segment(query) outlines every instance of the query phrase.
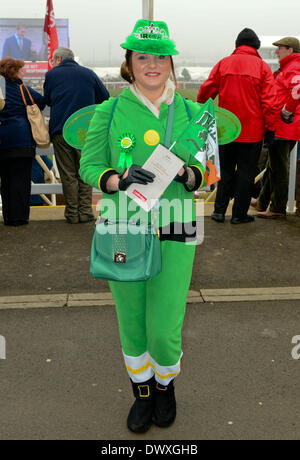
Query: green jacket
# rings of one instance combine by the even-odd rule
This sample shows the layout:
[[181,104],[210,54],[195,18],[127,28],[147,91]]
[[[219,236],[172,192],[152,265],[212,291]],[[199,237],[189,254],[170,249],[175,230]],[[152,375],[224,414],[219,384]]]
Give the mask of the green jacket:
[[[102,217],[111,219],[137,217],[150,222],[151,214],[144,211],[123,192],[107,192],[106,185],[108,178],[113,174],[122,172],[118,166],[121,149],[117,140],[127,133],[135,136],[136,144],[132,152],[133,163],[142,166],[159,143],[163,145],[168,115],[168,106],[165,102],[161,104],[159,118],[155,117],[149,109],[127,88],[120,94],[111,120],[112,109],[115,98],[111,98],[99,105],[91,122],[82,153],[79,171],[83,181],[102,191],[103,195],[100,213]],[[170,226],[171,237],[164,237],[160,239],[171,239],[181,241],[186,241],[185,235],[186,229],[175,231],[178,237],[174,237],[174,223],[186,223],[195,226],[195,209],[192,191],[196,190],[202,186],[203,178],[198,162],[186,151],[176,145],[171,151],[185,161],[186,166],[192,166],[196,179],[196,185],[192,190],[182,184],[173,181],[162,195],[159,219],[159,228],[163,228],[162,235],[169,232],[165,228]],[[175,93],[175,111],[172,138],[172,143],[179,137],[185,126],[189,123],[189,119],[183,98],[180,94]],[[186,101],[193,117],[199,110],[199,106],[194,102]],[[149,135],[148,130],[156,131],[154,138]]]

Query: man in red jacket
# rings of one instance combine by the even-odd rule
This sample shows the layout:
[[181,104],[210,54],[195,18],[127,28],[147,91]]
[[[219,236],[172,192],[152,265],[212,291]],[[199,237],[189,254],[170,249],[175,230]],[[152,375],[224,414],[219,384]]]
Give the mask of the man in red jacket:
[[274,137],[276,110],[276,96],[275,83],[270,67],[262,60],[257,51],[260,47],[260,40],[254,31],[246,28],[241,31],[236,40],[236,49],[231,55],[221,60],[212,70],[208,79],[201,86],[197,98],[198,102],[203,103],[210,97],[215,98],[219,93],[219,106],[233,112],[240,120],[242,127],[241,135],[232,143],[220,147],[221,180],[218,185],[215,208],[211,218],[218,222],[224,222],[226,212],[230,199],[234,197],[231,223],[236,224],[252,222],[255,218],[247,214],[251,199],[251,194],[258,161],[262,146],[262,142],[265,137],[265,143],[272,143]]
[[300,138],[300,43],[298,39],[294,37],[286,37],[272,44],[278,47],[276,51],[280,64],[280,68],[274,75],[277,92],[278,104],[275,127],[275,142],[270,146],[268,158],[267,169],[264,180],[264,184],[260,194],[257,200],[251,200],[251,204],[260,211],[257,215],[259,217],[273,219],[286,217],[286,208],[288,193],[289,171],[289,159],[290,153],[296,143]]

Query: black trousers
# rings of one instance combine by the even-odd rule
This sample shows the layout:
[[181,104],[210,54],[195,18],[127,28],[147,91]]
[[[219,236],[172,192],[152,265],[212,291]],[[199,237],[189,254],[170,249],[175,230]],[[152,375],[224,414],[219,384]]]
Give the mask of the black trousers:
[[2,212],[5,223],[16,223],[30,220],[29,219],[30,208],[29,203],[31,188],[32,158],[13,158],[0,160],[1,198],[2,196]]
[[258,199],[258,203],[261,208],[267,209],[270,203],[270,209],[271,211],[285,214],[288,197],[289,177],[289,164],[290,154],[295,145],[296,141],[286,140],[282,140],[276,139],[274,143],[270,146],[267,164],[267,170],[264,176],[263,186]]
[[218,185],[215,206],[215,213],[225,214],[229,203],[230,199],[234,198],[234,203],[232,211],[232,217],[242,218],[246,216],[250,205],[253,186],[258,162],[262,146],[262,141],[255,143],[232,143],[225,145],[219,147],[221,175],[221,179]]

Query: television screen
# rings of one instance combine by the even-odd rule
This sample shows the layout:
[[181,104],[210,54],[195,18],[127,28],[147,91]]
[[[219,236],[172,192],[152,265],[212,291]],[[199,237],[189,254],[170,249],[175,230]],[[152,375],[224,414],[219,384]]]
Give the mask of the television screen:
[[[7,19],[0,19],[0,55],[1,59],[6,56],[10,56],[15,58],[33,62],[48,60],[47,53],[47,36],[44,31],[44,19],[34,19],[11,18]],[[56,24],[59,46],[69,47],[69,19],[56,19]]]

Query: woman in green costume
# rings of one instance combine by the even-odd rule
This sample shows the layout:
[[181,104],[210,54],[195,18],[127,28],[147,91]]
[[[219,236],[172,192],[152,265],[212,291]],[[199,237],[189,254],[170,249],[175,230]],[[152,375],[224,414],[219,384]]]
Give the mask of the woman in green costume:
[[[132,383],[135,400],[127,419],[127,427],[134,432],[146,432],[153,422],[159,426],[169,426],[176,418],[176,405],[173,380],[180,373],[181,347],[181,331],[185,313],[187,295],[191,278],[196,242],[196,219],[192,192],[200,188],[203,182],[203,169],[190,154],[178,145],[171,150],[186,163],[163,194],[159,215],[159,224],[162,259],[162,272],[148,281],[130,282],[109,281],[109,285],[116,305],[122,349],[126,367]],[[190,101],[185,101],[175,90],[175,86],[169,77],[174,71],[172,55],[178,54],[174,42],[170,40],[166,22],[138,20],[132,33],[121,46],[127,51],[120,73],[130,84],[117,99],[112,98],[99,105],[91,122],[82,154],[80,173],[83,180],[103,192],[101,215],[107,218],[130,218],[137,209],[133,210],[132,201],[123,193],[131,183],[152,183],[154,175],[144,170],[142,166],[159,143],[164,144],[169,108],[174,103],[175,109],[171,142],[175,141],[189,122],[188,110],[193,117],[199,110],[199,105]],[[139,214],[149,221],[150,215],[138,208]]]

